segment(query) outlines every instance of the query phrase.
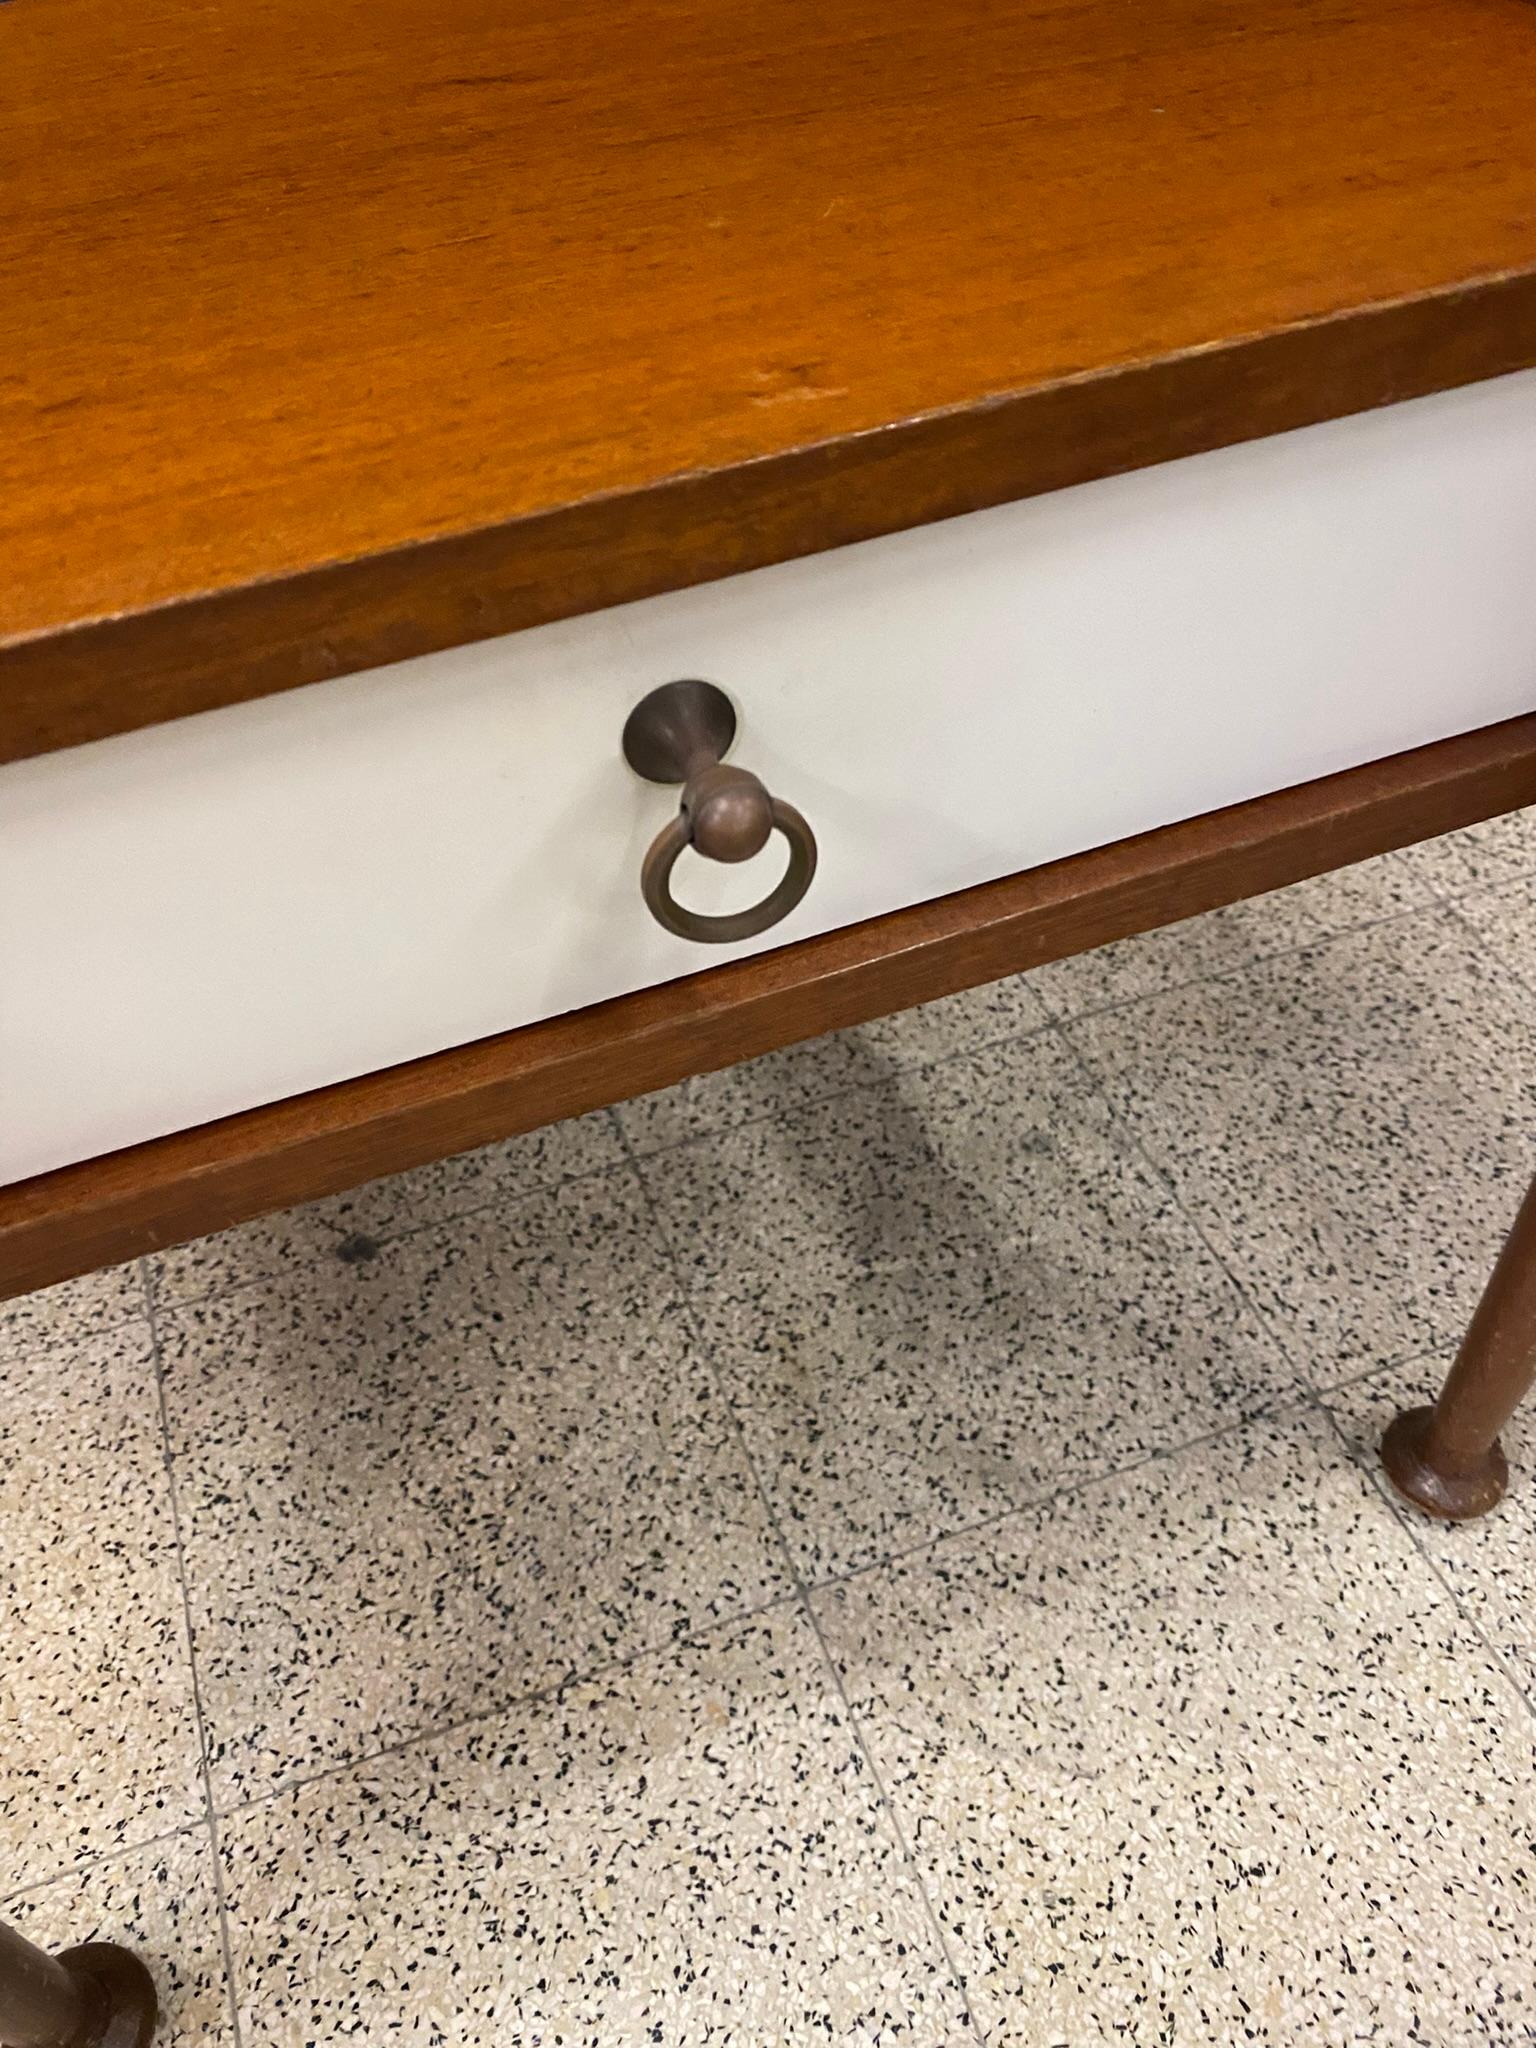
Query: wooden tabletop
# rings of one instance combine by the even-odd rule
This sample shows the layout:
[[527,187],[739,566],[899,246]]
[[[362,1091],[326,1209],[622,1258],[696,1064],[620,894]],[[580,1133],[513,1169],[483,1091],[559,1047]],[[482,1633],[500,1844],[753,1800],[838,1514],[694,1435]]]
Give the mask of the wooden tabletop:
[[0,751],[0,760],[1536,362],[1536,6],[1521,0],[611,0],[12,0],[0,5]]

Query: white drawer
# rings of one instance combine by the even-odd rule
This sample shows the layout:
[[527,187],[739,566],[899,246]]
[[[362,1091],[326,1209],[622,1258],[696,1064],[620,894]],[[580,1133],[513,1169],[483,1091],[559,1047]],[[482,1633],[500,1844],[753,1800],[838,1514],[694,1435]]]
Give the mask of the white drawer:
[[[1536,371],[1031,501],[0,769],[0,1182],[654,983],[1533,708],[1536,687]],[[822,860],[809,897],[785,924],[747,945],[709,950],[669,936],[648,918],[637,891],[641,855],[676,798],[633,777],[618,753],[625,714],[651,686],[675,676],[707,676],[731,692],[742,722],[734,757],[809,816]],[[780,843],[743,870],[696,866],[684,893],[702,907],[733,907],[772,884]]]

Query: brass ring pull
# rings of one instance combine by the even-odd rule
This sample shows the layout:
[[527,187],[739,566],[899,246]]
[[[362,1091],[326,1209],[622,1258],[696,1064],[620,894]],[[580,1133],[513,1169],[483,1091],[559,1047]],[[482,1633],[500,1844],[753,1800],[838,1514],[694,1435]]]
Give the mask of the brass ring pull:
[[[726,943],[756,936],[783,919],[803,898],[817,869],[817,845],[809,824],[793,806],[770,794],[756,775],[721,760],[735,735],[736,717],[725,693],[707,682],[674,681],[650,693],[632,712],[624,730],[623,749],[630,766],[650,781],[683,784],[679,811],[650,846],[642,866],[642,894],[655,920],[675,935],[702,943]],[[790,858],[784,875],[767,897],[750,909],[716,916],[695,912],[678,903],[671,889],[671,873],[682,851],[690,845],[706,858],[736,864],[760,852],[775,829],[788,841]]]

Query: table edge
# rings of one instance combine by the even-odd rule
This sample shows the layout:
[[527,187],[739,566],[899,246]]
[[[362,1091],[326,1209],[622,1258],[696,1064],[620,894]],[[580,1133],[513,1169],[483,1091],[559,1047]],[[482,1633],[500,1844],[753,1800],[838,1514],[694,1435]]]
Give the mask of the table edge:
[[518,520],[0,642],[0,764],[734,574],[965,513],[1536,366],[1536,263],[1453,287],[1059,381],[626,492],[573,502]]

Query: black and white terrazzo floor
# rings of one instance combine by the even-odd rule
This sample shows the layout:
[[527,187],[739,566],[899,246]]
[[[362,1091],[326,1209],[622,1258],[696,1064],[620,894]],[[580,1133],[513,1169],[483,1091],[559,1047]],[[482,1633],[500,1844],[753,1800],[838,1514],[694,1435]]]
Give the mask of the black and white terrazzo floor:
[[0,1912],[49,1945],[101,1933],[139,1943],[164,1985],[170,2043],[275,2048],[400,2041],[468,2048],[734,2048],[1376,2043],[1461,2048],[1536,2040],[1536,1421],[1512,1433],[1517,1491],[1487,1523],[1445,1531],[1397,1514],[1374,1474],[1373,1437],[1396,1406],[1433,1388],[1536,1157],[1536,814],[1528,814],[0,1309]]

